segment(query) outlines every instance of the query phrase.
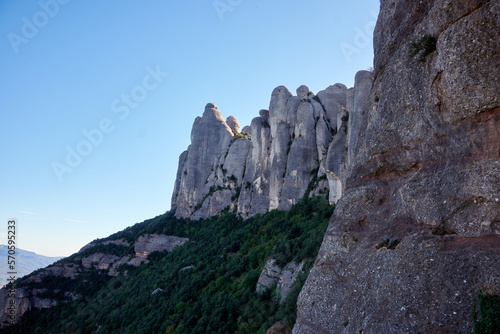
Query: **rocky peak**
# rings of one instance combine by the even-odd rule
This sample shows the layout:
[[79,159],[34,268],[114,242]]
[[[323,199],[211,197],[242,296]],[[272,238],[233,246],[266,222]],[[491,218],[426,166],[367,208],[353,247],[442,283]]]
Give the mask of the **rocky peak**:
[[230,116],[226,119],[226,123],[230,128],[233,132],[239,133],[240,131],[240,125],[236,118],[234,116]]
[[314,95],[309,89],[306,85],[302,85],[296,89],[297,96],[304,99],[308,98],[309,95]]
[[251,127],[249,126],[245,126],[242,128],[242,132],[250,134],[251,132]]
[[[353,118],[348,124],[347,119],[348,90],[346,86],[337,83],[314,95],[305,84],[297,88],[297,96],[293,96],[285,86],[276,86],[271,95],[269,109],[260,109],[259,116],[252,120],[251,126],[243,129],[252,138],[232,138],[232,132],[239,133],[239,124],[232,115],[224,122],[220,113],[212,103],[207,104],[203,117],[198,117],[193,125],[191,146],[179,157],[179,168],[172,198],[172,206],[176,211],[176,217],[193,218],[204,218],[218,213],[225,208],[235,209],[240,214],[245,217],[275,209],[287,210],[309,191],[309,195],[330,192],[330,201],[333,205],[341,195],[346,176],[344,172],[346,162],[350,159],[345,155],[355,145],[368,104],[369,94],[373,78],[370,72],[364,71],[357,74],[350,105]],[[353,128],[353,132],[346,136],[348,126]],[[344,133],[338,134],[342,123]]]

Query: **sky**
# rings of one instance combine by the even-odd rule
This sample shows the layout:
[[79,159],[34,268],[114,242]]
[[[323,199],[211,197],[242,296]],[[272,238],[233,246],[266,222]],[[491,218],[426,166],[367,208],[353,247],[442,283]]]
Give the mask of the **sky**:
[[373,67],[372,37],[380,1],[288,0],[199,0],[195,1],[69,0],[13,1],[0,0],[0,243],[5,245],[8,219],[17,219],[17,247],[48,256],[69,256],[94,239],[101,238],[169,210],[179,155],[188,147],[193,120],[202,114],[207,103],[214,102],[224,117],[235,116],[242,127],[249,124],[261,109],[268,109],[272,89],[283,84],[295,95],[295,89],[304,83],[315,93],[338,82],[352,87],[356,71]]

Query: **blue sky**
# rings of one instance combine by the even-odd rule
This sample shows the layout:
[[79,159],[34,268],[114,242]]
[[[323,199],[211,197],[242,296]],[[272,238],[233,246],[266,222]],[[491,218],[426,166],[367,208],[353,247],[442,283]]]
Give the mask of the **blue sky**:
[[352,87],[356,71],[371,68],[373,61],[372,34],[380,1],[332,1],[265,0],[135,1],[82,1],[72,0],[0,1],[0,93],[2,104],[0,115],[0,243],[6,243],[7,219],[18,218],[18,247],[49,256],[68,256],[87,243],[169,210],[179,154],[189,146],[191,127],[195,117],[201,115],[207,102],[214,102],[225,117],[235,115],[242,127],[249,124],[261,108],[268,108],[271,92],[277,85],[286,85],[294,94],[296,88],[305,83],[315,93],[338,81]]

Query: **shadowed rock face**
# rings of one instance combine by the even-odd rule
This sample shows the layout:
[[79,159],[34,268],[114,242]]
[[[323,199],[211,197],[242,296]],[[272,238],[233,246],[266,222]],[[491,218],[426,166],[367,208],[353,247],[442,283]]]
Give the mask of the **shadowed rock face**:
[[[496,1],[436,1],[383,0],[374,36],[375,56],[375,78],[370,93],[370,104],[361,108],[368,115],[355,126],[350,124],[349,132],[359,126],[356,146],[347,156],[345,191],[338,203],[315,264],[299,297],[297,321],[293,333],[469,333],[472,329],[471,311],[474,297],[481,291],[498,294],[500,290],[500,98],[500,60],[498,56],[500,49],[500,4]],[[410,42],[419,42],[424,35],[434,36],[437,49],[418,60],[423,51],[413,58],[408,56]],[[382,241],[386,238],[399,241],[389,248]],[[356,105],[356,91],[352,103]]]

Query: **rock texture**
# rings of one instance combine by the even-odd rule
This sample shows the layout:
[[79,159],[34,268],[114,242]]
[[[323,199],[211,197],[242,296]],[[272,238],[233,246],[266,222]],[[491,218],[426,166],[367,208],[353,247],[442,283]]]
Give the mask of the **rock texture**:
[[171,252],[174,248],[182,245],[190,239],[174,236],[159,234],[146,234],[141,236],[140,236],[134,244],[134,249],[136,256],[145,259],[151,252],[158,251],[164,251]]
[[287,264],[282,269],[277,265],[275,259],[269,259],[267,262],[261,273],[257,283],[256,290],[257,293],[263,293],[266,289],[270,289],[274,285],[276,285],[277,292],[280,297],[280,301],[282,301],[286,298],[290,291],[291,287],[301,272],[303,267],[303,261],[299,265],[293,261]]
[[[347,109],[354,110],[355,114],[349,113],[347,141],[350,149],[345,158],[345,191],[338,202],[316,262],[299,297],[297,321],[293,333],[470,333],[472,329],[471,311],[474,299],[479,291],[496,294],[500,292],[500,91],[500,39],[497,33],[500,29],[500,5],[499,1],[383,0],[374,36],[375,56],[375,80],[371,86],[368,73],[356,76],[356,81],[365,82],[348,94]],[[411,43],[418,43],[425,35],[432,36],[437,44],[413,57],[408,56]],[[333,166],[327,169],[340,179]],[[368,94],[370,103],[365,103]]]
[[[330,201],[333,205],[341,196],[345,183],[345,165],[352,155],[349,148],[355,146],[369,105],[369,96],[373,78],[370,72],[362,71],[357,74],[352,96],[351,110],[352,120],[348,122],[348,101],[349,91],[345,85],[335,84],[315,95],[304,84],[297,89],[297,96],[293,96],[285,86],[279,86],[272,91],[269,109],[261,109],[258,117],[253,119],[251,125],[243,128],[244,132],[250,134],[250,138],[240,134],[238,121],[231,115],[225,122],[213,103],[208,104],[203,116],[196,119],[193,126],[190,147],[179,157],[179,166],[171,206],[177,217],[196,219],[212,216],[227,208],[238,212],[241,216],[246,217],[276,209],[287,210],[305,195],[314,195],[330,192]],[[348,132],[348,126],[354,127],[352,134]]]

